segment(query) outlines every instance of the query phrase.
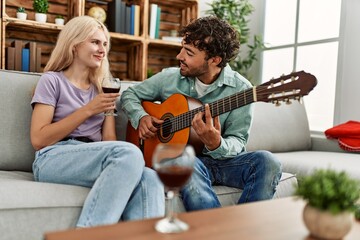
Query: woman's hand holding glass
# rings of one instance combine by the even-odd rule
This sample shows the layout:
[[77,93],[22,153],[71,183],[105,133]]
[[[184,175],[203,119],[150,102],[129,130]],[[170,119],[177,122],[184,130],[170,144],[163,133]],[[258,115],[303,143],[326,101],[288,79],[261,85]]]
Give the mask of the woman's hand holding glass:
[[[102,82],[102,89],[105,94],[108,93],[119,93],[120,91],[121,86],[121,82],[119,78],[111,77],[105,77]],[[103,114],[106,116],[117,116],[117,114],[113,111],[115,110],[109,110],[111,111],[107,111]]]

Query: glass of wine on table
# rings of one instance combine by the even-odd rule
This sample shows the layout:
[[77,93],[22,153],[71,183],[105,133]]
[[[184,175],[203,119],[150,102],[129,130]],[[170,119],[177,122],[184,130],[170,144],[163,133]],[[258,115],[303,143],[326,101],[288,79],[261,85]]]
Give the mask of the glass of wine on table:
[[180,189],[188,182],[193,171],[195,156],[194,150],[192,146],[184,144],[161,144],[163,143],[157,145],[152,158],[153,167],[165,187],[167,194],[168,201],[167,216],[156,223],[155,228],[158,232],[165,233],[177,233],[189,230],[189,225],[179,219],[178,219],[174,210],[174,205]]
[[[120,90],[121,86],[121,82],[119,78],[117,78],[109,76],[110,77],[104,77],[103,81],[102,82],[102,89],[104,93],[118,93]],[[109,110],[104,113],[105,116],[117,116],[117,114],[113,111],[115,110]]]

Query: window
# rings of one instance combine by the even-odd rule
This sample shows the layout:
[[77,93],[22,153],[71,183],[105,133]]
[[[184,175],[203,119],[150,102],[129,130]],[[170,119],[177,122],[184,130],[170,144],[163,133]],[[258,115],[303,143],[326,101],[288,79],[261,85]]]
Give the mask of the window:
[[323,131],[333,126],[334,118],[335,96],[335,92],[337,72],[341,5],[341,0],[267,0],[265,8],[264,35],[264,40],[266,48],[263,52],[262,59],[261,77],[263,82],[265,82],[272,78],[295,71],[303,70],[317,76],[318,84],[308,96],[304,97],[304,102],[309,119],[310,129],[313,131]]

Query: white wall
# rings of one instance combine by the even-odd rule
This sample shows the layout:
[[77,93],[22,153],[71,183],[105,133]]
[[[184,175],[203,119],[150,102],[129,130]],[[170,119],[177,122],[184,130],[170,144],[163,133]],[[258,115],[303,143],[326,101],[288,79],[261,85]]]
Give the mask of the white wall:
[[[335,108],[334,125],[340,124],[350,120],[360,121],[360,93],[360,9],[360,0],[343,0],[342,7],[342,14],[340,36],[338,71],[338,78],[336,90],[336,99]],[[263,19],[265,0],[249,0],[255,8],[255,10],[250,21],[250,27],[253,34],[258,34],[262,35],[263,29]],[[200,15],[203,15],[203,10],[208,9],[207,2],[211,2],[211,0],[199,0],[199,9]],[[252,70],[252,75],[255,79],[259,78],[259,63],[257,63]]]
[[360,42],[360,0],[343,0],[342,9],[341,38],[339,57],[339,69],[337,89],[337,97],[335,107],[335,124],[343,123],[350,120],[360,121]]

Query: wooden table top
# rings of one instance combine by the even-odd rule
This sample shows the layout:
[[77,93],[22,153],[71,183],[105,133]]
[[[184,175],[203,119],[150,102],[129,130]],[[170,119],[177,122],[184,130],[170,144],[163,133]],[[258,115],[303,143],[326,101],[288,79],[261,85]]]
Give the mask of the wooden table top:
[[[305,204],[302,200],[291,198],[280,198],[282,199],[271,200],[207,210],[179,214],[179,218],[186,222],[190,225],[190,230],[184,233],[170,234],[162,234],[155,231],[154,226],[158,218],[139,221],[125,222],[111,225],[49,233],[45,234],[45,240],[109,240],[122,239],[139,240],[143,239],[150,240],[178,240],[182,239],[230,240],[234,239],[259,240],[313,240],[305,226],[302,219],[302,211]],[[356,221],[353,225],[351,232],[343,240],[360,240],[360,222]]]

